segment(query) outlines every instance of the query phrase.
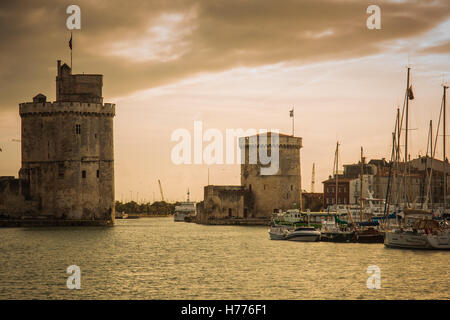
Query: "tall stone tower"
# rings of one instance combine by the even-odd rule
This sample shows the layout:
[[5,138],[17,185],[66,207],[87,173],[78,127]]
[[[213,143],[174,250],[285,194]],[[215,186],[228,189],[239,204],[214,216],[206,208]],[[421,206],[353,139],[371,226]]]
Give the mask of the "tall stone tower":
[[[240,146],[243,153],[245,149],[245,160],[241,167],[241,184],[245,189],[246,193],[245,206],[244,211],[248,212],[247,216],[255,218],[271,218],[272,214],[280,210],[284,211],[299,206],[301,190],[301,179],[300,150],[302,147],[302,138],[279,134],[278,143],[274,142],[272,135],[269,131],[266,141],[261,140],[261,135],[240,138]],[[275,150],[274,145],[277,145],[279,152],[279,162],[278,169],[272,174],[262,174],[262,168],[271,166],[261,163],[259,147],[263,146],[267,148],[267,154],[273,158],[272,154]],[[257,161],[250,161],[249,155],[253,152],[257,157]]]
[[56,102],[47,102],[45,95],[39,94],[30,102],[20,104],[20,113],[22,124],[22,165],[18,176],[25,187],[22,191],[26,200],[33,202],[33,215],[56,220],[76,220],[86,224],[101,225],[114,224],[115,219],[113,129],[113,118],[115,114],[115,104],[103,103],[102,90],[102,75],[88,74],[72,74],[70,67],[58,61],[56,83]]

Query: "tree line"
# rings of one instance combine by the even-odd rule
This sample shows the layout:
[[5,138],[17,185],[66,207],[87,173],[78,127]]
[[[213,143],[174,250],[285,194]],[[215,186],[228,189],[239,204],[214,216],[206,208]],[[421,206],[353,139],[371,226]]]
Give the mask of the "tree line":
[[174,214],[175,206],[179,205],[179,202],[173,203],[168,203],[164,201],[158,201],[151,203],[151,202],[138,204],[137,202],[133,201],[123,203],[120,201],[116,201],[115,204],[116,213],[119,213],[123,212],[129,214]]

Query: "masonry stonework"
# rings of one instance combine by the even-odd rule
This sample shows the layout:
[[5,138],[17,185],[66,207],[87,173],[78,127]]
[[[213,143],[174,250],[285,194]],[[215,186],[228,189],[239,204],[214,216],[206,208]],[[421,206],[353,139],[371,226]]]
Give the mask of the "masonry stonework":
[[[26,212],[17,212],[34,217],[64,220],[88,220],[95,224],[113,224],[115,219],[114,200],[114,160],[113,137],[113,118],[115,114],[115,104],[103,103],[102,90],[102,75],[71,75],[71,68],[58,62],[58,74],[56,78],[56,102],[48,102],[43,94],[35,95],[33,102],[21,103],[19,109],[21,120],[22,165],[19,174],[20,195],[25,203]],[[4,211],[13,212],[18,206],[3,208]]]
[[[208,224],[269,224],[274,212],[285,211],[299,206],[301,183],[300,152],[303,138],[279,134],[277,142],[269,131],[266,139],[261,139],[261,135],[240,138],[239,143],[244,160],[241,166],[241,186],[204,186],[204,200],[197,215],[197,222]],[[278,149],[279,153],[278,169],[271,174],[265,175],[262,171],[263,166],[267,168],[274,164],[272,154],[276,150],[275,145]],[[267,165],[262,164],[260,157],[260,147],[267,148],[267,156],[272,158],[272,163]],[[263,148],[262,154],[266,153]]]
[[[260,172],[263,166],[259,158],[260,150],[259,150],[263,143],[267,143],[267,152],[270,157],[272,150],[275,145],[270,132],[267,135],[267,142],[261,140],[261,135],[242,138],[240,143],[245,151],[245,162],[241,166],[241,184],[245,189],[254,195],[254,205],[249,212],[252,218],[263,218],[270,219],[275,212],[284,211],[295,207],[299,208],[301,183],[300,174],[300,150],[302,147],[302,138],[281,134],[279,136],[277,145],[279,152],[279,168],[275,174],[264,175]],[[249,156],[253,149],[258,155],[258,160],[256,164],[252,164]]]

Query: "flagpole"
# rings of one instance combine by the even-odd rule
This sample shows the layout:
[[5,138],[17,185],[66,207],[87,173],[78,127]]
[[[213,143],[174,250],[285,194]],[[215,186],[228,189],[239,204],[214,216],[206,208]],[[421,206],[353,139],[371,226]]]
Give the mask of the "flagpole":
[[73,75],[73,71],[72,56],[72,49],[73,51],[72,47],[73,49],[72,41],[73,37],[72,39],[72,31],[71,34],[71,46],[70,50],[71,56],[71,71]]

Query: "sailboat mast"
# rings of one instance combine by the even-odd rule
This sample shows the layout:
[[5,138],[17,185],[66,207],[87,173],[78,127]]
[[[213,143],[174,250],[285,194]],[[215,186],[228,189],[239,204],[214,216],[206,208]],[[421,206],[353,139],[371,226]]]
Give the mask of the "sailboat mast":
[[400,142],[401,136],[400,115],[400,109],[398,106],[397,111],[396,125],[397,131],[397,137],[395,151],[395,165],[396,163],[395,172],[395,179],[396,187],[397,189],[395,201],[398,207],[400,200],[399,193],[400,195],[400,185],[401,183],[399,178],[400,168],[399,164],[400,160]]
[[409,113],[409,90],[410,84],[409,86],[410,78],[410,67],[408,67],[407,70],[407,78],[406,97],[405,95],[406,101],[406,112],[405,116],[406,116],[405,122],[406,126],[405,131],[405,146],[404,167],[404,205],[407,205],[407,190],[406,192],[407,181],[406,177],[407,175],[407,171],[408,149],[408,135],[409,125],[408,121]]
[[335,161],[335,165],[336,163],[335,172],[335,198],[336,210],[337,212],[338,200],[338,177],[339,157],[339,143],[338,141],[336,146]]
[[430,190],[432,179],[433,157],[434,159],[433,144],[433,129],[432,120],[430,120],[430,152],[431,156],[430,163],[430,167],[429,186],[427,189],[427,201],[429,201],[431,205],[431,208],[433,205],[433,201],[431,193],[430,195]]
[[[424,181],[423,192],[422,209],[424,204],[428,206],[429,201],[430,203],[429,197],[428,182],[431,181],[431,168],[429,168],[428,157],[429,159],[428,153],[430,149],[431,151],[431,162],[430,166],[432,167],[433,142],[433,133],[432,120],[430,120],[429,125],[429,131],[427,144],[427,148],[425,162],[425,171],[426,175]],[[426,189],[424,189],[425,188],[425,184],[427,185]]]
[[362,222],[362,212],[363,202],[362,198],[363,194],[363,179],[364,167],[363,160],[364,162],[363,153],[363,148],[361,145],[361,158],[360,163],[361,161],[360,170],[360,222]]
[[448,87],[444,85],[443,88],[443,154],[444,178],[443,189],[444,187],[443,193],[444,197],[443,201],[444,207],[444,213],[446,209],[447,184],[447,175],[446,154],[446,91]]

